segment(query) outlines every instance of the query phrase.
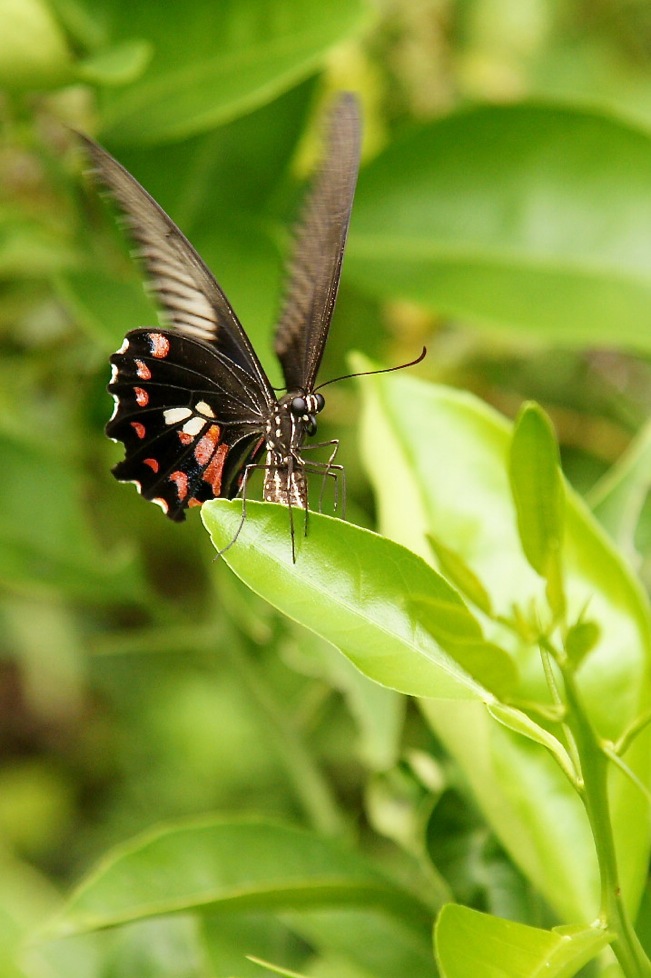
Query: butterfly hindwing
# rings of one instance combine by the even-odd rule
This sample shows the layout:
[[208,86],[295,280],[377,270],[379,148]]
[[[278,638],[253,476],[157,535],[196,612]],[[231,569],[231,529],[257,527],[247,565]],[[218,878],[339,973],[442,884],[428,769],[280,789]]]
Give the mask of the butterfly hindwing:
[[331,116],[324,159],[305,204],[296,234],[285,300],[275,339],[275,349],[282,366],[286,385],[290,390],[313,391],[324,349],[335,304],[359,165],[361,125],[357,100],[351,93],[344,93],[337,102]]
[[264,402],[241,382],[244,372],[205,344],[173,331],[140,329],[128,333],[120,351],[112,356],[113,377],[108,389],[115,399],[115,412],[106,429],[109,436],[125,445],[126,457],[113,469],[116,479],[135,482],[143,496],[159,503],[170,518],[182,521],[186,507],[200,504],[211,498],[235,496],[239,490],[243,468],[258,457],[263,447]]

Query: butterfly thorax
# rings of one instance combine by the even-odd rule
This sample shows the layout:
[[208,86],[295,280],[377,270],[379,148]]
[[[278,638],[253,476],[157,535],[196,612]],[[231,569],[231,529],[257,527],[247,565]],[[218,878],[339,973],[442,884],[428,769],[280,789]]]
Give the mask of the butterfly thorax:
[[266,450],[265,476],[263,496],[265,500],[307,509],[307,486],[301,452],[306,437],[315,434],[317,429],[316,415],[323,409],[325,402],[322,394],[307,394],[296,390],[285,395],[277,402],[265,428]]

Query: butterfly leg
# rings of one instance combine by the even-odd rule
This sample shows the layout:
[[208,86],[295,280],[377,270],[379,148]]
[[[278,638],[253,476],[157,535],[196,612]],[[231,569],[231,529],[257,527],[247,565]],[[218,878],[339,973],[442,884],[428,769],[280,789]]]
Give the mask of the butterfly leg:
[[246,517],[246,511],[247,487],[249,478],[252,472],[258,470],[268,470],[269,466],[263,463],[250,463],[245,466],[241,484],[239,491],[242,501],[242,508],[240,521],[233,537],[227,545],[216,554],[215,561],[219,558],[235,544],[245,523]]
[[334,480],[335,489],[334,500],[334,509],[337,510],[338,506],[339,487],[338,486],[338,475],[334,470],[341,474],[343,482],[343,494],[342,515],[345,519],[345,477],[344,466],[337,464],[333,464],[339,449],[340,441],[337,439],[327,441],[314,443],[303,446],[303,451],[328,447],[332,447],[331,454],[325,463],[318,462],[308,463],[310,470],[314,472],[319,472],[323,476],[319,498],[319,512],[322,512],[326,478],[331,476]]

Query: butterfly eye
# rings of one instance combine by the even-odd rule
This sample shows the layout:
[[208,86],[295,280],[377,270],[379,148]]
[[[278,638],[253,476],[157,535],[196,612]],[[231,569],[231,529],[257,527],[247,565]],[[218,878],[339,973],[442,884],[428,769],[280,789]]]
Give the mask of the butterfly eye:
[[292,413],[297,416],[301,416],[305,414],[307,410],[307,405],[305,400],[306,399],[300,396],[296,396],[291,402],[290,408]]
[[322,394],[318,393],[314,394],[315,402],[315,411],[318,413],[322,411],[325,406],[325,399]]

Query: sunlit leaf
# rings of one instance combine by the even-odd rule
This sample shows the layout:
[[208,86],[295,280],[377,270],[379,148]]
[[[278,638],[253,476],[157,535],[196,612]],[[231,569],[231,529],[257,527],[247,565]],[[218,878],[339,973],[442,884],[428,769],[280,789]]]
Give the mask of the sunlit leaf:
[[[425,548],[427,532],[459,554],[487,588],[496,618],[531,620],[530,629],[508,630],[489,620],[483,623],[486,638],[513,653],[522,675],[517,699],[547,708],[552,705],[535,643],[536,619],[531,610],[545,603],[544,584],[523,556],[508,478],[509,425],[493,411],[467,394],[396,375],[366,379],[359,385],[364,397],[362,452],[378,498],[378,509],[385,532],[416,550]],[[506,730],[475,703],[423,702],[422,708],[437,734],[462,767],[484,813],[510,855],[565,920],[588,919],[598,908],[599,882],[593,843],[581,802],[552,755],[521,732]],[[614,741],[648,706],[651,692],[648,675],[651,635],[646,598],[628,568],[577,496],[566,488],[563,567],[570,620],[579,620],[586,611],[599,628],[599,638],[576,675],[586,708],[599,734]],[[640,878],[635,867],[646,862],[649,847],[646,806],[642,793],[623,777],[612,784],[613,817],[621,866],[623,890],[633,907],[640,896]],[[647,730],[633,744],[626,759],[642,781],[648,780],[648,734]],[[369,365],[360,358],[354,365],[362,370]]]
[[516,509],[519,534],[525,555],[530,564],[547,582],[547,594],[553,611],[561,616],[565,606],[562,578],[561,549],[563,540],[565,496],[561,473],[558,447],[550,421],[536,404],[527,404],[522,409],[515,424],[510,454],[509,469],[510,482]]
[[[336,646],[368,677],[398,691],[431,697],[492,698],[475,680],[461,670],[424,630],[414,625],[407,596],[426,593],[449,604],[463,606],[459,595],[427,564],[411,552],[367,530],[318,514],[310,514],[309,536],[303,537],[300,525],[296,528],[297,563],[292,563],[288,510],[280,505],[247,502],[247,518],[234,545],[221,556],[244,582],[285,614],[297,620]],[[202,517],[217,550],[222,551],[233,538],[241,522],[241,501],[216,500],[202,506]]]
[[551,978],[570,978],[607,946],[614,936],[601,929],[575,926],[560,927],[547,931],[489,915],[454,904],[448,904],[441,912],[438,918],[435,933],[437,958],[442,978],[535,978],[542,974]]

